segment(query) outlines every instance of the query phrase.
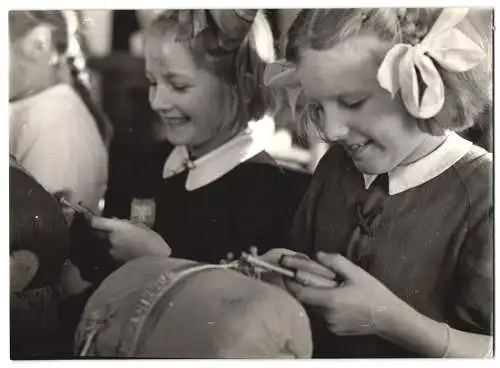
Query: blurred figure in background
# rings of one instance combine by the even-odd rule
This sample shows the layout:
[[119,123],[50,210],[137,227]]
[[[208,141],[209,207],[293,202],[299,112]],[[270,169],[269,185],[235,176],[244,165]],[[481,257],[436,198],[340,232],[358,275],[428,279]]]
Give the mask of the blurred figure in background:
[[77,71],[79,66],[71,62],[79,60],[72,55],[69,59],[67,54],[71,38],[67,20],[62,11],[10,11],[9,16],[10,50],[10,151],[20,162],[49,192],[69,191],[72,202],[83,201],[91,210],[98,211],[99,203],[105,191],[107,180],[107,157],[106,144],[109,140],[106,121],[92,101]]
[[69,245],[70,241],[69,230],[62,211],[56,200],[23,169],[11,155],[9,173],[10,195],[9,208],[10,230],[9,248],[10,256],[10,327],[11,359],[29,359],[52,358],[57,357],[63,348],[57,329],[60,321],[59,297],[60,293],[59,283],[64,263],[69,255]]

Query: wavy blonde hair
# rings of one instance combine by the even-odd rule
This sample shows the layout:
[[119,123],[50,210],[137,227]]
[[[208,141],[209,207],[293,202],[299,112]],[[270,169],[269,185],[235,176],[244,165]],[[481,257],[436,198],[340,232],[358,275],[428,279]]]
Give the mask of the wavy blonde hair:
[[[228,85],[233,92],[232,94],[237,106],[236,118],[237,128],[244,128],[249,121],[255,121],[260,119],[267,113],[273,113],[275,109],[275,99],[272,89],[263,85],[263,77],[266,66],[276,58],[275,53],[273,36],[270,25],[262,12],[258,10],[250,30],[237,49],[220,57],[215,57],[207,52],[203,52],[206,48],[206,34],[202,34],[186,43],[193,54],[195,61],[199,67],[207,69]],[[159,14],[146,30],[146,37],[152,32],[157,32],[161,34],[178,26],[176,19],[166,14]],[[227,94],[229,99],[231,94]]]
[[[328,49],[362,32],[373,34],[381,41],[391,46],[398,43],[404,43],[414,45],[422,40],[427,34],[442,10],[437,8],[380,8],[374,9],[352,8],[350,9],[313,9],[303,10],[298,16],[289,30],[286,54],[287,59],[300,64],[301,53],[304,49],[323,50]],[[445,87],[445,102],[443,107],[437,115],[429,119],[418,119],[418,124],[422,130],[437,135],[441,134],[446,130],[462,131],[472,126],[478,115],[486,109],[491,102],[491,67],[489,58],[485,63],[480,65],[469,71],[460,73],[448,71],[435,62],[435,65],[441,76]],[[476,29],[476,40],[484,46],[491,44],[491,31]],[[312,122],[315,126],[314,117],[314,111],[309,107],[303,115],[303,121]],[[381,63],[385,55],[381,54],[374,54],[375,60]]]

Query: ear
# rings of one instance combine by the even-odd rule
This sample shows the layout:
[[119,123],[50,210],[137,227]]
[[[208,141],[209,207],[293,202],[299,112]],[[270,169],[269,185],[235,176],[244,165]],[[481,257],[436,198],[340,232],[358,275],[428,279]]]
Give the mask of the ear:
[[35,275],[39,267],[39,262],[37,256],[33,252],[26,250],[19,250],[12,253],[10,259],[10,283],[11,291],[15,292],[24,290],[33,278]]
[[27,33],[20,42],[21,42],[21,49],[26,58],[31,59],[29,60],[37,61],[45,58],[46,59],[52,60],[57,54],[53,46],[52,34],[51,30],[49,26],[45,24],[40,24]]

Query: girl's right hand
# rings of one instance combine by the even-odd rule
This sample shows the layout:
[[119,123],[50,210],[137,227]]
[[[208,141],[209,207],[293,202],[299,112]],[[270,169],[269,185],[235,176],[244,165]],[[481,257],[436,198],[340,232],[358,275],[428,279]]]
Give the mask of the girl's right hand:
[[90,223],[93,228],[104,233],[107,237],[111,245],[110,254],[116,260],[126,262],[139,257],[151,255],[162,256],[170,256],[171,249],[162,237],[157,233],[142,224],[133,223],[127,220],[114,219],[94,216]]

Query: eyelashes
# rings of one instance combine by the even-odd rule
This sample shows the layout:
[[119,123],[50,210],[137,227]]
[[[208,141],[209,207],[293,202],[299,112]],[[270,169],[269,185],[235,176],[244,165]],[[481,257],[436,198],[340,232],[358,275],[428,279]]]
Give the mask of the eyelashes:
[[[169,86],[176,92],[182,93],[187,91],[190,87],[191,86],[183,85],[179,85],[171,84],[170,82]],[[149,80],[149,88],[156,88],[158,84],[155,81]]]
[[[304,110],[304,114],[307,118],[311,122],[316,124],[321,123],[324,117],[324,109],[321,103],[312,101],[308,102]],[[339,99],[337,103],[340,108],[346,110],[356,111],[361,109],[365,104],[370,97],[364,97],[354,100]]]
[[369,98],[363,98],[353,101],[349,101],[339,100],[339,105],[344,108],[353,110],[357,110],[361,109],[367,100]]
[[182,85],[183,86],[175,85],[171,85],[173,89],[177,92],[181,92],[180,93],[187,91],[187,90],[189,87],[190,86],[186,86]]

